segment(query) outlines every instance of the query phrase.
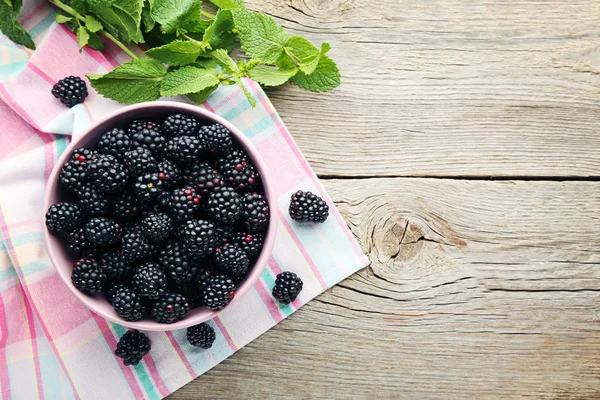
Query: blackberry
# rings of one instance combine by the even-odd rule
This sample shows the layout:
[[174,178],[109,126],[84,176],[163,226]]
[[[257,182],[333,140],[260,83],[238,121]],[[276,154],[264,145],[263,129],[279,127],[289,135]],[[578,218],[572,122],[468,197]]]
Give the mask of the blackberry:
[[82,147],[76,149],[72,151],[69,161],[78,162],[83,165],[87,165],[87,163],[95,158],[97,154],[95,150],[90,149]]
[[180,294],[168,292],[154,302],[152,305],[151,313],[153,317],[157,322],[170,324],[185,317],[189,309],[189,305],[186,298]]
[[123,282],[128,281],[133,271],[133,267],[130,262],[121,251],[113,250],[102,254],[99,258],[100,263],[106,276],[108,281]]
[[223,274],[210,277],[207,281],[203,294],[203,301],[206,306],[213,310],[224,308],[231,302],[235,294],[235,285],[232,279],[228,276]]
[[114,218],[121,220],[131,220],[138,217],[140,212],[140,208],[136,199],[133,193],[129,192],[125,192],[114,200],[112,206],[112,214]]
[[83,102],[88,94],[86,83],[81,78],[73,76],[70,76],[58,81],[53,87],[51,92],[54,97],[60,99],[61,103],[69,107],[72,107]]
[[200,220],[188,220],[184,225],[181,231],[183,247],[192,257],[202,257],[207,256],[213,253],[217,243],[218,238],[217,238],[214,224],[208,221]]
[[209,196],[208,203],[208,210],[212,220],[216,221],[223,224],[230,225],[236,222],[240,217],[242,213],[242,202],[240,196],[232,188],[224,187]]
[[155,243],[159,243],[167,239],[172,233],[174,229],[173,223],[169,216],[163,213],[154,213],[143,219],[141,227],[142,233],[149,242]]
[[219,154],[225,153],[233,147],[233,142],[231,132],[227,128],[220,124],[213,124],[215,125],[203,126],[199,129],[199,136],[202,141],[204,146],[214,153]]
[[159,156],[163,151],[166,140],[161,134],[160,128],[154,121],[134,120],[128,127],[127,129],[133,143],[133,147],[141,147],[150,150],[155,156]]
[[114,156],[103,154],[99,154],[95,159],[91,160],[88,164],[87,174],[89,179],[100,192],[106,194],[114,194],[122,192],[127,184],[128,180],[128,174],[126,169],[118,162]]
[[242,221],[245,228],[248,232],[261,232],[266,230],[269,222],[269,206],[265,197],[257,192],[246,194],[243,198],[243,210]]
[[249,264],[249,259],[247,255],[241,247],[235,244],[228,244],[216,249],[216,256],[215,258],[217,267],[231,275],[236,276],[244,276],[248,270]]
[[206,323],[202,323],[188,328],[186,333],[187,339],[189,343],[196,347],[200,347],[206,349],[211,348],[216,338],[215,331],[211,326]]
[[59,233],[69,233],[83,223],[83,213],[79,205],[72,203],[63,202],[61,203],[57,203],[50,206],[45,216],[46,220],[46,225],[49,230]]
[[163,183],[160,178],[158,173],[154,172],[138,176],[133,185],[135,195],[139,202],[145,205],[151,205],[154,201],[158,199],[163,192]]
[[132,149],[132,141],[130,137],[123,129],[117,128],[113,128],[102,135],[96,149],[102,153],[111,155],[119,159],[123,158],[124,154]]
[[85,235],[88,242],[93,246],[108,246],[116,244],[121,239],[122,231],[121,225],[116,221],[103,217],[98,217],[90,220],[85,226]]
[[146,241],[146,240],[138,230],[126,232],[123,236],[121,246],[124,256],[131,262],[146,260],[151,258],[156,254],[158,250],[156,246]]
[[134,177],[158,171],[158,163],[151,151],[145,148],[139,147],[124,154],[124,164],[127,168],[131,176]]
[[102,291],[103,284],[106,278],[101,266],[93,257],[82,257],[73,264],[73,268],[71,278],[73,285],[81,291],[88,293],[97,293]]
[[217,161],[217,168],[225,180],[226,185],[232,187],[239,193],[253,190],[258,186],[259,180],[258,172],[246,154],[240,150],[233,150],[220,157]]
[[112,300],[112,298],[116,292],[120,289],[124,287],[128,287],[128,285],[124,283],[115,282],[107,280],[105,283],[103,290],[103,294],[107,301],[112,305],[113,298]]
[[115,355],[123,359],[124,365],[137,365],[145,355],[149,353],[151,346],[150,342],[147,336],[137,330],[130,330],[122,336],[118,343],[115,351]]
[[83,228],[78,228],[70,233],[67,237],[67,243],[69,251],[74,255],[78,257],[83,256],[87,256],[91,253],[92,249],[89,245],[85,237],[85,233]]
[[235,232],[232,227],[226,226],[217,226],[215,230],[216,230],[216,235],[218,239],[217,242],[217,246],[221,246],[232,242]]
[[158,264],[165,272],[169,280],[174,288],[183,289],[191,282],[197,270],[197,263],[192,260],[184,250],[180,242],[174,241],[169,241],[159,253],[158,258]]
[[87,179],[87,173],[86,175],[87,165],[83,164],[78,161],[69,161],[63,165],[59,174],[59,182],[66,187],[72,190],[76,190],[86,183]]
[[144,312],[146,311],[146,307],[141,297],[132,289],[126,286],[122,286],[117,288],[111,298],[111,302],[116,312],[126,321],[137,321],[143,318]]
[[198,157],[203,149],[200,139],[194,136],[179,136],[173,138],[168,141],[165,147],[165,157],[177,163],[191,163],[197,160]]
[[219,174],[217,170],[212,167],[207,163],[200,162],[202,163],[196,163],[189,166],[183,170],[183,178],[187,185],[195,187],[202,196],[206,196],[218,190],[220,187],[224,186],[224,182],[223,177]]
[[272,292],[273,296],[279,301],[284,304],[288,304],[295,300],[297,296],[303,288],[303,283],[301,279],[294,273],[290,272],[283,272],[277,275],[275,285]]
[[202,199],[201,195],[197,193],[195,189],[191,187],[186,187],[182,188],[176,189],[171,193],[169,215],[177,222],[183,222],[192,219],[198,211],[201,199]]
[[83,185],[80,189],[76,190],[79,206],[86,215],[93,216],[105,216],[109,215],[111,207],[111,201],[98,191],[92,183],[88,183]]
[[135,272],[132,279],[132,283],[140,295],[149,299],[157,299],[165,293],[167,289],[167,282],[165,273],[157,264],[150,262],[139,267]]
[[179,113],[170,116],[166,118],[162,125],[162,133],[168,137],[183,136],[193,136],[197,135],[199,126],[200,125],[196,118],[183,114]]
[[289,210],[290,217],[294,220],[300,222],[312,222],[321,223],[325,221],[329,214],[329,206],[318,196],[309,191],[305,192],[300,190],[292,195]]
[[202,265],[202,267],[196,274],[192,279],[190,283],[186,288],[186,296],[192,308],[195,308],[203,304],[203,293],[207,283],[208,279],[218,274],[217,270],[213,268],[213,266],[207,263]]
[[166,187],[171,189],[177,186],[182,180],[182,173],[176,164],[169,160],[164,159],[158,163],[158,170],[159,176],[163,182]]
[[232,242],[240,246],[246,253],[251,260],[252,260],[259,256],[261,252],[263,245],[264,241],[264,237],[261,233],[256,233],[238,232],[233,236]]

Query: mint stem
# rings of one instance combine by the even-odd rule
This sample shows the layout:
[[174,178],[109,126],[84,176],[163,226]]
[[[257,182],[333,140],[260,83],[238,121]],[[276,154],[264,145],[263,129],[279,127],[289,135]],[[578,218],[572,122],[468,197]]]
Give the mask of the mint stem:
[[214,19],[215,17],[215,15],[207,12],[203,10],[200,11],[201,15],[209,19]]
[[107,32],[102,31],[103,35],[105,36],[114,43],[120,48],[129,56],[133,59],[138,59],[139,57],[134,53],[126,46],[111,34]]

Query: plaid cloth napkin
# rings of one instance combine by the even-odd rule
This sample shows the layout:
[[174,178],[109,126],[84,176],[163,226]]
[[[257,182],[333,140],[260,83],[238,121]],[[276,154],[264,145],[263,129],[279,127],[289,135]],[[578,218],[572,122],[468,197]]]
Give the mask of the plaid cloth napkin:
[[[43,240],[43,195],[45,184],[57,158],[69,143],[69,135],[82,131],[94,121],[120,105],[91,92],[85,103],[68,110],[50,95],[50,89],[55,82],[68,75],[82,76],[88,72],[106,72],[127,59],[114,47],[101,52],[85,48],[80,54],[74,35],[54,22],[53,11],[41,0],[25,5],[23,22],[39,48],[32,52],[14,45],[0,34],[0,186],[0,397],[24,399],[155,399],[164,397],[211,368],[285,318],[320,293],[369,263],[283,124],[266,95],[255,82],[245,81],[259,104],[253,110],[238,87],[221,87],[203,106],[232,122],[250,138],[270,166],[277,189],[278,202],[273,208],[279,215],[278,235],[273,253],[261,278],[243,300],[210,322],[217,332],[217,339],[211,350],[199,350],[186,343],[185,330],[147,333],[152,342],[152,352],[136,367],[125,366],[112,354],[118,339],[127,329],[103,319],[86,309],[67,289],[55,272],[46,253]],[[322,225],[299,225],[290,220],[287,211],[290,194],[299,189],[310,190],[321,195],[331,206],[331,217]],[[294,271],[304,280],[304,289],[297,300],[290,305],[282,305],[273,300],[270,293],[276,275],[284,270]]]

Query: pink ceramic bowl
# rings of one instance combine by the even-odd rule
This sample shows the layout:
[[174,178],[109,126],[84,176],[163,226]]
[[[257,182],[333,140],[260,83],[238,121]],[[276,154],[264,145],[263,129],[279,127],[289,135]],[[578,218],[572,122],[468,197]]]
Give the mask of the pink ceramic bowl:
[[195,325],[213,318],[236,302],[242,301],[245,294],[249,291],[260,276],[272,251],[276,235],[277,207],[272,182],[267,166],[254,146],[241,131],[224,119],[213,113],[196,106],[173,102],[156,101],[125,107],[96,123],[71,143],[58,160],[50,176],[45,195],[44,213],[51,204],[67,200],[70,196],[58,185],[58,177],[61,168],[75,148],[84,147],[94,147],[102,134],[110,128],[124,126],[134,119],[141,118],[160,119],[174,113],[180,112],[195,116],[204,124],[220,123],[229,129],[237,142],[249,155],[260,173],[266,197],[272,213],[261,254],[243,282],[237,289],[231,304],[222,310],[214,311],[204,307],[191,310],[185,318],[172,324],[162,324],[149,319],[132,322],[125,321],[117,314],[109,303],[100,295],[91,296],[83,293],[74,287],[71,281],[72,264],[76,260],[68,252],[65,245],[53,234],[45,228],[45,241],[52,262],[59,275],[70,291],[92,311],[107,319],[127,327],[149,331],[164,331],[180,329]]

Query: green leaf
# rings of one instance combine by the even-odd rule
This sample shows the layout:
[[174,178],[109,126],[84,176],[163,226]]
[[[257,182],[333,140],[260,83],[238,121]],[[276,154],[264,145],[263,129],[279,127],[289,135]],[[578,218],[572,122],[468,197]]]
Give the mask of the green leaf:
[[162,33],[167,33],[177,31],[184,33],[198,30],[203,25],[200,17],[201,5],[201,0],[155,0],[152,10],[152,16],[161,26]]
[[325,55],[322,55],[315,71],[309,75],[300,72],[291,79],[295,84],[302,88],[317,92],[321,92],[331,90],[340,85],[340,74],[336,64],[332,59]]
[[233,17],[231,11],[223,10],[219,10],[209,27],[205,31],[202,40],[206,43],[213,49],[222,47],[223,43],[229,41],[232,36],[235,38],[232,32],[233,26]]
[[185,96],[197,104],[200,104],[206,100],[212,92],[217,89],[218,85],[214,85],[208,87],[201,91],[193,93],[189,93]]
[[105,47],[103,42],[100,38],[97,33],[90,33],[90,36],[88,42],[88,46],[96,50],[101,50]]
[[236,83],[242,90],[247,99],[253,108],[256,106],[256,100],[254,97],[250,92],[243,82],[240,78],[236,77],[235,80]]
[[242,0],[209,0],[218,7],[223,10],[228,10],[245,9],[244,1]]
[[63,24],[72,20],[72,17],[56,13],[55,15],[55,19],[57,23]]
[[70,0],[68,4],[71,8],[75,9],[79,14],[86,15],[88,12],[87,3],[86,5],[86,0]]
[[214,86],[219,84],[219,80],[216,75],[219,73],[215,70],[209,70],[192,66],[187,66],[173,71],[169,71],[165,77],[160,90],[161,95],[166,96],[174,96],[184,94],[194,93],[202,91],[209,87]]
[[330,51],[331,47],[329,43],[325,42],[323,44],[322,42],[321,51],[322,55],[324,55]]
[[233,73],[236,71],[237,67],[235,63],[228,54],[227,50],[221,49],[217,49],[211,53],[211,57],[221,66],[224,72],[229,73]]
[[97,32],[103,29],[103,27],[101,23],[92,15],[86,15],[85,20],[85,24],[87,29],[91,32]]
[[4,0],[5,4],[12,8],[13,8],[13,6],[11,0]]
[[140,29],[143,0],[87,0],[88,7],[100,21],[106,30],[120,39],[126,42],[143,43],[144,39]]
[[141,20],[144,27],[144,32],[149,32],[153,29],[156,24],[156,22],[153,18],[151,14],[151,9],[152,3],[149,3],[145,4],[142,10]]
[[181,66],[193,63],[204,50],[199,43],[192,41],[175,40],[175,41],[160,47],[153,48],[147,51],[146,54],[151,57],[157,59],[166,64],[172,66]]
[[160,97],[160,90],[161,84],[167,72],[166,68],[158,61],[150,58],[142,58],[133,60],[121,65],[105,75],[93,74],[87,75],[91,85],[96,91],[104,96],[122,103],[130,104],[147,101],[155,100]]
[[304,38],[299,36],[292,36],[287,40],[285,47],[286,52],[302,72],[306,74],[310,74],[314,72],[321,56],[321,52],[311,42]]
[[249,76],[256,81],[266,86],[278,86],[283,84],[293,77],[298,72],[298,68],[294,67],[289,69],[275,68],[269,66],[263,65],[258,65],[248,71]]
[[216,69],[218,65],[217,61],[212,58],[200,58],[192,65],[202,68],[212,70],[216,70]]
[[287,41],[288,36],[284,31],[282,26],[277,23],[274,19],[266,15],[250,12],[243,10],[233,10],[233,15],[235,28],[238,34],[242,48],[248,56],[262,60],[265,64],[274,64],[279,58],[284,50],[284,46]]
[[17,21],[18,11],[9,6],[6,2],[0,2],[0,30],[12,41],[17,44],[23,45],[31,49],[35,49],[35,44],[29,34]]
[[76,37],[77,35],[77,40],[80,48],[80,52],[84,46],[88,44],[89,38],[90,36],[88,31],[85,26],[81,25],[80,25],[77,30]]

